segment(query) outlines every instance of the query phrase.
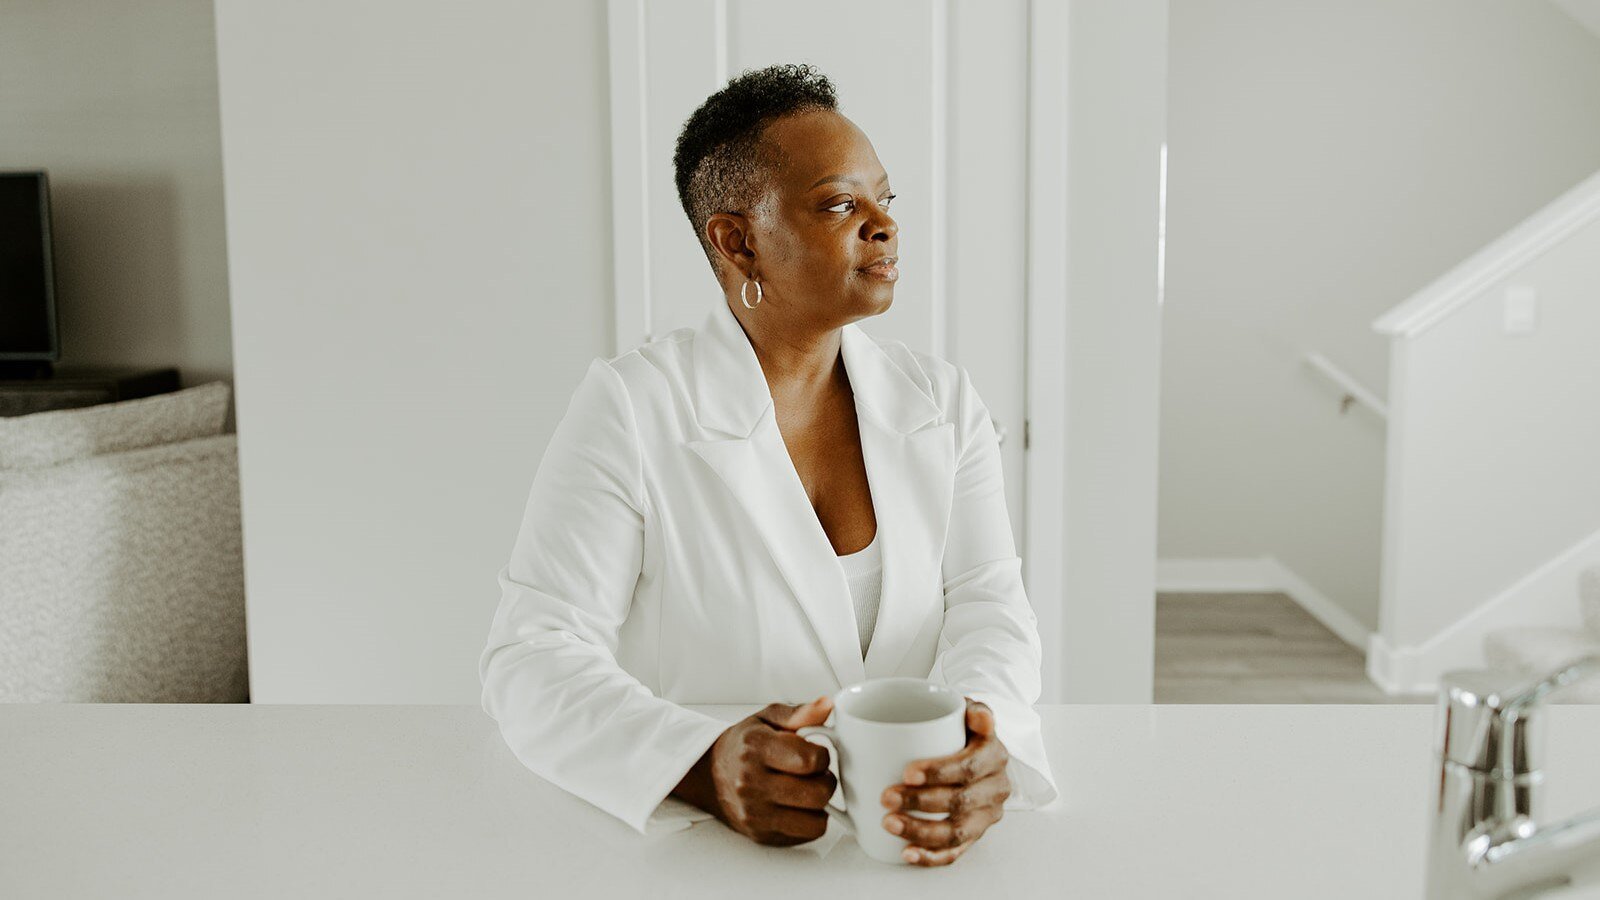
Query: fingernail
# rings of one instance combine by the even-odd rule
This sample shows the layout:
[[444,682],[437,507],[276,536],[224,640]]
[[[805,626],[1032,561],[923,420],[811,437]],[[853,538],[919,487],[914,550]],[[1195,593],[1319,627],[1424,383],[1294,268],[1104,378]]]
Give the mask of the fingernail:
[[913,770],[906,775],[905,782],[909,785],[920,785],[924,783],[925,779],[925,775],[922,770]]
[[908,847],[903,851],[902,856],[905,861],[909,863],[915,863],[918,859],[918,851]]
[[892,815],[885,818],[885,827],[890,833],[898,835],[904,831],[904,823],[897,817]]
[[891,788],[886,791],[882,798],[882,804],[888,808],[895,809],[901,807],[901,799],[899,793],[895,791]]

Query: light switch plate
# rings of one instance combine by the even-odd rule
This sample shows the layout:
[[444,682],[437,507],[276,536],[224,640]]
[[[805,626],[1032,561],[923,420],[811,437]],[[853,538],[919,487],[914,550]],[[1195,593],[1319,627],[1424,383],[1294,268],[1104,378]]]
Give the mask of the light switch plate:
[[1533,333],[1537,324],[1537,290],[1530,286],[1513,286],[1507,288],[1504,300],[1503,317],[1503,328],[1505,333],[1515,335]]

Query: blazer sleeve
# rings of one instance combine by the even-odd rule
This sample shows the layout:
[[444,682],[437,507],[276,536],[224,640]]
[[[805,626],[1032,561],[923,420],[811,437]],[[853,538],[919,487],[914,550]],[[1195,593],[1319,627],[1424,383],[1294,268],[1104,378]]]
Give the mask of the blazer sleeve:
[[514,755],[534,773],[610,813],[643,834],[674,830],[709,816],[668,795],[727,725],[722,721],[656,696],[615,659],[620,628],[628,616],[642,563],[646,501],[638,427],[623,380],[609,363],[596,357],[578,387],[537,468],[510,560],[499,572],[500,599],[479,664],[482,708],[494,719]]
[[1013,789],[1006,808],[1031,808],[1046,805],[1059,795],[1042,739],[1040,716],[1034,707],[1041,694],[1042,652],[1035,613],[1026,595],[1005,500],[999,444],[988,409],[980,399],[965,368],[959,365],[956,420],[958,453],[951,513],[943,560],[945,611],[939,646],[930,678],[988,705],[994,712],[996,733],[1010,754],[1007,773]]

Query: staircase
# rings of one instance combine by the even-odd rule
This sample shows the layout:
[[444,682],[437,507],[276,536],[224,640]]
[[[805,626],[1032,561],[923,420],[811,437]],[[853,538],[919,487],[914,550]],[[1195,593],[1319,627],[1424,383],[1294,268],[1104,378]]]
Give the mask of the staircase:
[[[1578,596],[1581,621],[1577,627],[1539,626],[1515,626],[1496,629],[1485,636],[1483,643],[1484,657],[1489,668],[1535,675],[1544,675],[1556,670],[1572,659],[1591,654],[1600,654],[1600,566],[1584,570],[1578,580]],[[1600,703],[1600,683],[1591,680],[1577,683],[1551,695],[1551,702]]]
[[[1600,306],[1592,293],[1600,278],[1600,173],[1593,174],[1376,321],[1373,328],[1391,339],[1379,628],[1368,644],[1368,675],[1389,694],[1433,693],[1440,674],[1451,669],[1490,667],[1543,675],[1576,656],[1600,652],[1600,469],[1591,464],[1600,442],[1600,355],[1594,352],[1593,335],[1600,334]],[[1600,686],[1573,685],[1560,693],[1600,703]]]

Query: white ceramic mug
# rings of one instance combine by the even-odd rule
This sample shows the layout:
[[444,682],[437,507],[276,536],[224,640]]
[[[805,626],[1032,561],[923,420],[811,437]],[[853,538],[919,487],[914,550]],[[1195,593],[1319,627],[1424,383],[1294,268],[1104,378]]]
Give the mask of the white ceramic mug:
[[[890,811],[882,805],[881,795],[891,784],[902,784],[907,764],[918,759],[953,755],[966,745],[965,698],[949,688],[914,676],[872,679],[845,688],[833,697],[832,726],[803,726],[796,731],[803,738],[821,735],[832,744],[845,803],[843,810],[829,802],[828,815],[849,823],[863,852],[880,862],[906,864],[901,855],[909,841],[884,829],[882,820]],[[908,811],[910,817],[941,820],[949,814]]]

